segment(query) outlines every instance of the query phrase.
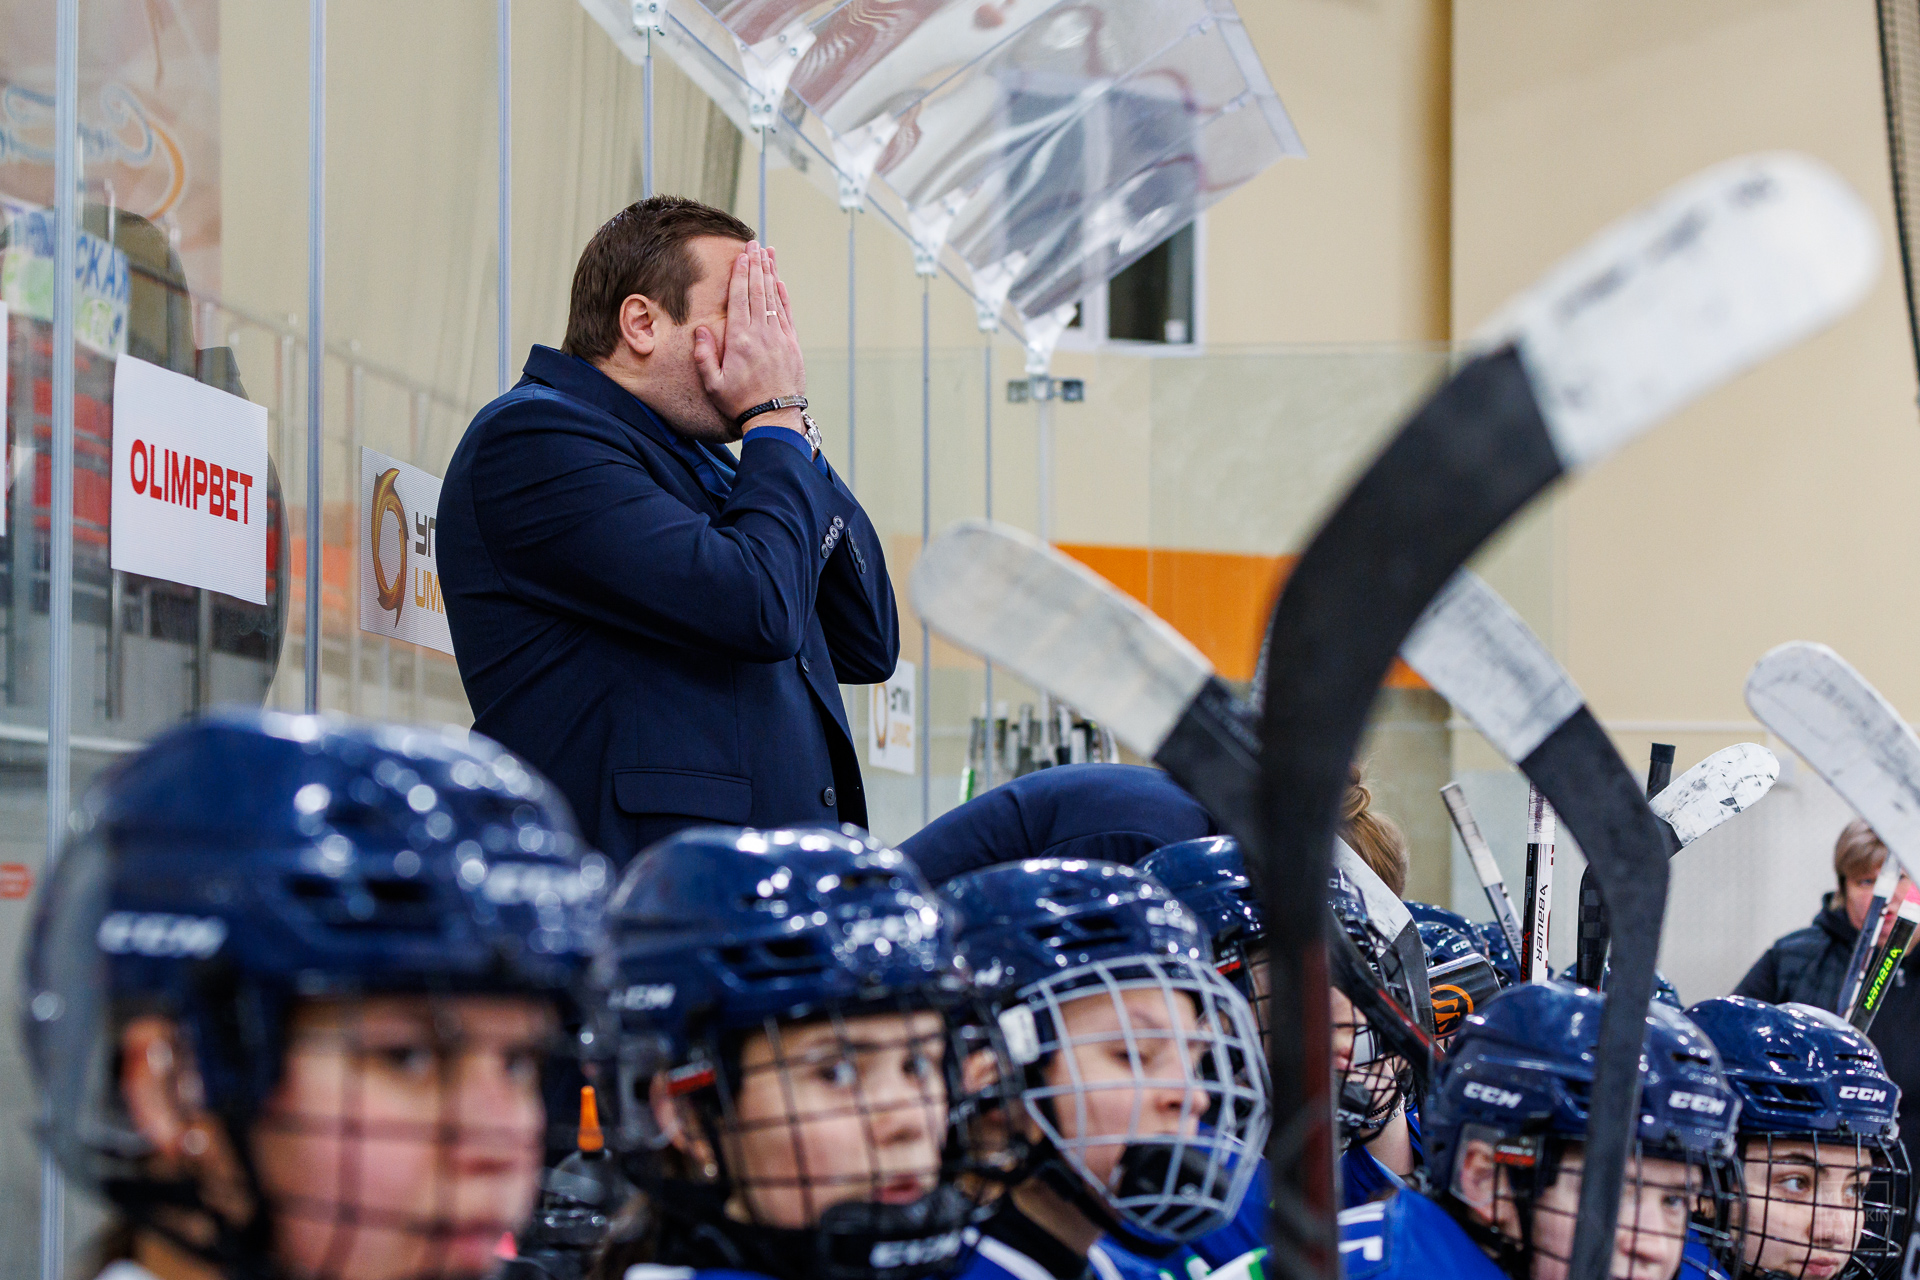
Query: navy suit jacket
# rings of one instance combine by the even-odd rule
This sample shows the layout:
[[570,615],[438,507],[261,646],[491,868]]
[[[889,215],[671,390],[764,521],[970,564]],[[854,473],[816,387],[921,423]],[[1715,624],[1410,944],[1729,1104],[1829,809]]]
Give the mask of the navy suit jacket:
[[1080,764],[1047,768],[1009,781],[942,815],[899,845],[932,884],[939,885],[957,875],[1001,863],[1044,857],[1071,857],[1131,864],[1166,844],[1221,833],[1215,818],[1166,774],[1151,767],[1113,764]]
[[847,487],[786,441],[758,436],[742,446],[732,487],[724,503],[707,491],[665,427],[639,400],[585,361],[536,345],[516,386],[478,413],[451,458],[438,508],[438,564],[458,666],[480,730],[537,767],[565,793],[590,841],[621,863],[658,838],[700,822],[761,826],[867,824],[858,760],[838,685],[884,681],[894,670],[900,645],[893,593],[877,533]]

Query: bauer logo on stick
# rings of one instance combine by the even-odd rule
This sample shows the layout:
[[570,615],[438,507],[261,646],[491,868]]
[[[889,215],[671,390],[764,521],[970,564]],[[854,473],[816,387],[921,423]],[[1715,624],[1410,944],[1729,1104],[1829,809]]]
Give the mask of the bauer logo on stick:
[[96,935],[99,948],[107,954],[133,954],[151,957],[178,957],[205,959],[215,954],[226,939],[228,926],[220,918],[151,913],[114,912],[101,921]]

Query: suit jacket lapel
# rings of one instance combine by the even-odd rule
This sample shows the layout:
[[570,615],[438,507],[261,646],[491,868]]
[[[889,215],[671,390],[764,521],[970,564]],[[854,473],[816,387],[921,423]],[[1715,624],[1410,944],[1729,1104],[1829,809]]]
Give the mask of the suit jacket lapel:
[[524,367],[524,375],[612,415],[671,460],[690,483],[685,486],[715,515],[720,511],[720,504],[702,483],[691,461],[673,445],[668,429],[638,399],[591,364],[549,347],[535,344]]

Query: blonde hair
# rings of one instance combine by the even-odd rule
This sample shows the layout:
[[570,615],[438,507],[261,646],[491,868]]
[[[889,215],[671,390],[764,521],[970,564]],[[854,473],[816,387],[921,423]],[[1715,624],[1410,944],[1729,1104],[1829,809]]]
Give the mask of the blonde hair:
[[1834,851],[1834,869],[1842,891],[1848,879],[1878,874],[1888,853],[1888,849],[1865,820],[1857,818],[1844,827],[1837,840]]
[[1340,835],[1397,897],[1404,897],[1409,870],[1409,853],[1404,835],[1391,817],[1372,810],[1373,795],[1365,780],[1361,765],[1355,763],[1350,766],[1349,785],[1344,799]]

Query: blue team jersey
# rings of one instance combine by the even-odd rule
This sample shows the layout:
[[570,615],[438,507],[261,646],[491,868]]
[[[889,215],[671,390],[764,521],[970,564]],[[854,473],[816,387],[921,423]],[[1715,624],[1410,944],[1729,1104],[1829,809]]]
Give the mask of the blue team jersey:
[[[1109,1238],[1102,1238],[1090,1251],[1086,1262],[1094,1280],[1205,1280],[1215,1268],[1208,1261],[1189,1248],[1180,1248],[1162,1259],[1150,1259],[1126,1250]],[[1039,1262],[1002,1240],[984,1236],[977,1241],[976,1251],[952,1280],[1055,1280],[1052,1274]],[[1257,1246],[1264,1257],[1264,1246]]]
[[1211,1267],[1221,1267],[1256,1249],[1265,1249],[1265,1231],[1270,1202],[1269,1168],[1264,1158],[1260,1158],[1246,1194],[1234,1216],[1227,1224],[1193,1242],[1192,1251]]
[[[1417,1277],[1421,1280],[1505,1280],[1505,1274],[1444,1210],[1424,1197],[1407,1190],[1389,1200],[1360,1205],[1339,1214],[1341,1258],[1347,1280],[1396,1280],[1400,1277]],[[1729,1280],[1704,1244],[1690,1233],[1677,1280]]]
[[1341,1212],[1339,1249],[1347,1280],[1385,1280],[1390,1277],[1423,1280],[1506,1280],[1505,1274],[1445,1211],[1423,1196],[1405,1190],[1387,1200],[1360,1205]]

